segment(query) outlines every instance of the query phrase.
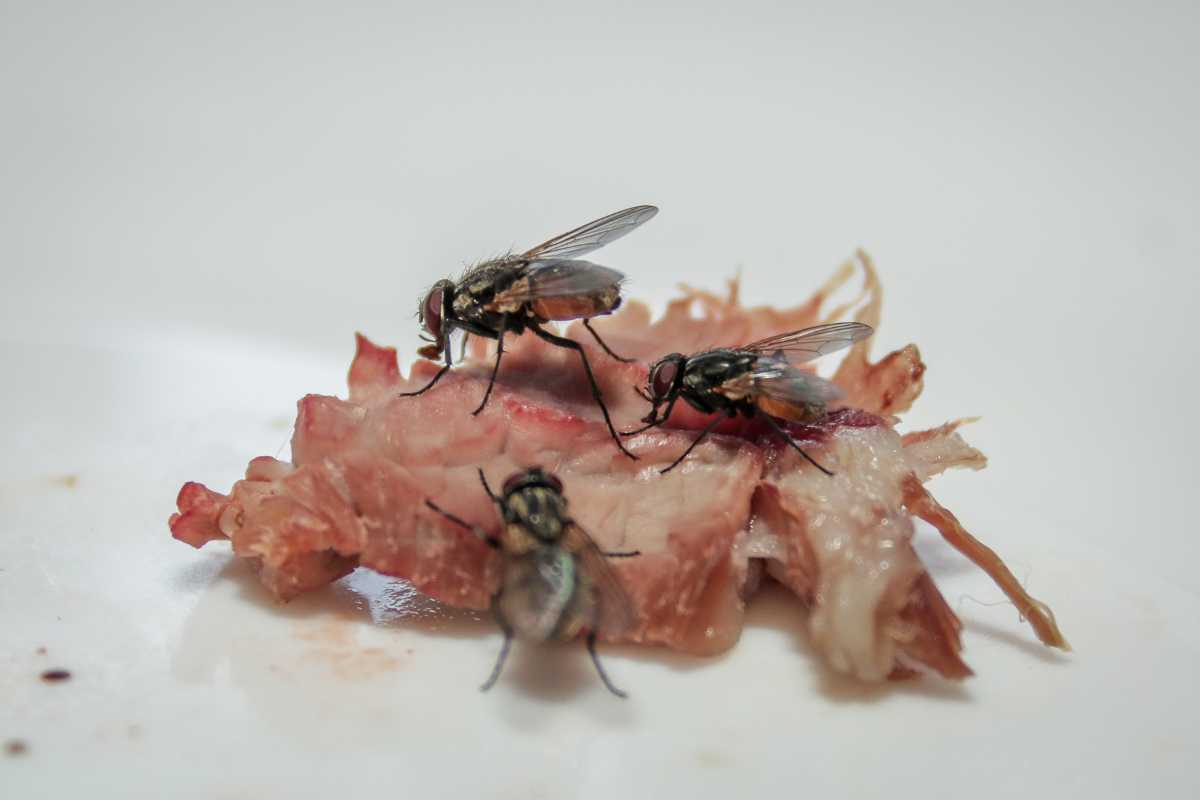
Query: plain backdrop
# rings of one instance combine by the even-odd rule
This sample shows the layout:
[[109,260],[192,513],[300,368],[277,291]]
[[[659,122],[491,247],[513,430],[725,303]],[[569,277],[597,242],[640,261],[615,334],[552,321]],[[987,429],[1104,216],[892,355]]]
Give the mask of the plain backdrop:
[[[596,259],[630,274],[629,293],[662,304],[679,281],[718,290],[740,268],[747,302],[798,303],[859,246],[874,256],[887,291],[877,353],[916,341],[929,365],[925,391],[906,426],[981,415],[967,436],[993,459],[986,473],[944,477],[934,491],[1004,553],[1041,598],[1074,608],[1063,629],[1108,631],[1112,655],[1137,652],[1146,630],[1108,625],[1101,609],[1113,575],[1196,609],[1197,349],[1192,328],[1200,253],[1200,12],[1196,3],[602,3],[0,3],[0,348],[5,419],[0,544],[15,565],[64,529],[45,515],[68,500],[21,494],[22,480],[91,468],[111,479],[83,516],[104,532],[106,515],[126,512],[150,522],[121,534],[184,560],[198,557],[168,540],[163,523],[178,484],[193,477],[225,489],[249,456],[275,450],[287,430],[265,427],[241,438],[199,409],[246,407],[286,420],[303,391],[339,393],[357,329],[410,355],[417,344],[416,304],[425,286],[477,259],[525,246],[620,207],[655,202],[661,215]],[[1196,780],[1170,751],[1151,766],[1115,739],[1078,768],[1094,797],[1149,782],[1184,797]],[[0,611],[13,625],[47,603],[85,603],[54,594],[56,568],[43,560],[36,569],[0,572]],[[46,749],[0,764],[0,781],[48,778]],[[867,729],[904,731],[919,714],[884,705],[859,710]],[[1183,696],[1160,711],[1193,720],[1197,701],[1165,677],[1138,690]],[[1049,766],[1044,750],[1011,759],[993,749],[993,767],[1014,774]],[[951,764],[937,779],[911,775],[892,789],[904,795],[935,779],[979,793]],[[1096,650],[1063,667],[1015,654],[1031,673],[1099,667]],[[997,689],[974,699],[973,725],[1014,701]],[[598,797],[617,785],[608,770],[586,772],[578,793]],[[1129,691],[1112,665],[1094,676],[1097,690]],[[806,787],[783,760],[773,767],[798,794]],[[562,766],[588,764],[593,751],[581,745]],[[20,717],[31,731],[45,722],[31,704]],[[1196,637],[1172,651],[1194,664]],[[154,582],[153,569],[124,579]]]

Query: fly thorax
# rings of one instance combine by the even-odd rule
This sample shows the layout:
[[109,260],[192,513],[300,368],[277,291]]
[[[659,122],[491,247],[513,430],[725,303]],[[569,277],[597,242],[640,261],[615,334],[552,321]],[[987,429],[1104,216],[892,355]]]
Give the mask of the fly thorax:
[[704,392],[710,390],[713,384],[706,371],[702,369],[688,369],[685,373],[681,382],[684,389],[693,392]]
[[465,287],[456,293],[452,303],[452,308],[456,316],[460,318],[469,318],[482,301],[477,297],[474,287]]
[[566,518],[565,502],[560,494],[543,487],[538,486],[528,488],[513,495],[506,500],[506,518],[510,523],[523,527],[532,537],[543,542],[557,542],[563,537]]
[[734,351],[721,349],[707,352],[689,359],[687,370],[685,374],[685,383],[690,379],[698,384],[704,384],[701,388],[710,388],[731,378],[747,370],[747,365],[741,362]]

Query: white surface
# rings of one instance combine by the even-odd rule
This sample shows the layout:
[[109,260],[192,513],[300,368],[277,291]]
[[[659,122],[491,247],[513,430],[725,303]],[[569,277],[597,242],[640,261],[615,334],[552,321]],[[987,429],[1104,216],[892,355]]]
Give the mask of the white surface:
[[[1197,601],[1195,348],[1190,322],[1198,287],[1200,18],[1195,5],[963,10],[958,3],[893,11],[825,4],[785,10],[731,3],[664,9],[612,3],[500,10],[332,4],[226,12],[210,4],[6,5],[0,12],[0,407],[7,423],[0,437],[0,736],[29,742],[24,757],[0,757],[0,796],[346,796],[365,790],[512,797],[724,796],[785,791],[810,797],[1195,796]],[[632,274],[631,294],[662,299],[677,279],[715,288],[740,264],[749,301],[798,302],[859,244],[875,255],[888,291],[879,348],[918,341],[931,369],[911,426],[982,414],[966,435],[993,459],[987,472],[941,477],[932,489],[1052,607],[1077,652],[1065,658],[1042,649],[1005,604],[993,586],[924,530],[919,546],[962,619],[973,681],[861,690],[830,677],[807,650],[795,606],[777,592],[757,603],[740,647],[713,662],[610,648],[608,669],[633,695],[625,704],[603,694],[580,649],[519,651],[493,694],[477,693],[500,639],[485,621],[424,619],[399,585],[365,574],[278,609],[218,547],[196,552],[170,539],[165,523],[180,483],[191,478],[225,490],[253,455],[283,453],[295,400],[306,391],[341,392],[355,328],[412,353],[420,288],[471,260],[533,242],[605,212],[641,201],[661,204],[661,216],[600,259]],[[46,666],[71,668],[74,680],[50,687],[36,678]]]

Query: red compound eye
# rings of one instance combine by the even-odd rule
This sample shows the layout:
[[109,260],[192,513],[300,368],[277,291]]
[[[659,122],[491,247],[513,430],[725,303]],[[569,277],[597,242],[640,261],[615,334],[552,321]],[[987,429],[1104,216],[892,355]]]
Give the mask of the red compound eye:
[[563,489],[561,481],[554,475],[543,470],[539,467],[533,467],[523,472],[515,473],[506,480],[501,491],[505,495],[528,486],[541,485],[549,486],[556,492],[561,493]]
[[441,340],[443,289],[437,288],[431,291],[425,301],[422,316],[423,323],[428,332],[440,341]]
[[527,472],[518,472],[510,476],[503,485],[502,490],[502,494],[507,495],[516,489],[520,485],[526,481],[527,477]]
[[542,475],[544,477],[545,481],[555,492],[562,493],[563,489],[563,486],[560,480],[554,475],[549,473],[543,472]]
[[664,398],[669,392],[675,380],[679,367],[678,361],[672,359],[661,362],[656,368],[652,377],[652,390],[656,398]]

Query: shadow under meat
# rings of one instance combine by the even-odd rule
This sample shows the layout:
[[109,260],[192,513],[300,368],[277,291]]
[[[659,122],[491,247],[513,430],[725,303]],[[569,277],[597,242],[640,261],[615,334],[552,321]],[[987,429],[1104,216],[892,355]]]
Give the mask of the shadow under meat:
[[[260,583],[252,567],[242,559],[225,557],[223,568],[215,557],[183,571],[173,580],[188,591],[215,580],[231,581],[237,588],[238,598],[281,617],[300,621],[326,617],[455,638],[495,638],[497,656],[501,639],[489,612],[458,609],[425,596],[403,580],[361,569],[321,590],[306,593],[287,603],[278,602]],[[811,672],[816,690],[835,703],[867,703],[905,695],[955,702],[973,701],[966,684],[926,674],[903,680],[866,683],[831,669],[810,642],[806,628],[807,610],[787,588],[768,577],[746,606],[743,629],[768,629],[788,634],[801,658],[797,659],[797,669]],[[500,679],[524,696],[545,703],[557,703],[602,686],[582,641],[538,645],[516,640]],[[663,646],[601,643],[598,648],[601,660],[608,666],[614,683],[622,687],[620,664],[627,661],[659,664],[682,674],[704,667],[719,668],[731,651],[710,656],[689,655]],[[1047,664],[1069,664],[1070,658],[1005,628],[967,618],[963,620],[965,636],[983,636],[1017,648]],[[479,664],[479,685],[485,680],[495,661],[486,659]]]
[[1033,657],[1046,664],[1055,665],[1063,665],[1071,663],[1072,659],[1067,653],[1044,645],[1036,640],[1028,638],[1023,631],[1014,631],[999,626],[960,615],[967,636],[978,635],[1020,650],[1023,654]]
[[827,699],[838,704],[878,702],[895,696],[909,695],[948,701],[971,702],[973,698],[964,683],[946,680],[934,675],[923,675],[903,680],[868,683],[834,670],[816,650],[809,639],[805,624],[809,612],[788,588],[767,577],[757,593],[748,604],[745,620],[745,629],[764,628],[790,634],[796,652],[801,653],[804,659],[797,659],[797,669],[806,669],[813,675],[815,688]]
[[217,577],[236,584],[239,598],[285,618],[299,620],[328,616],[363,622],[386,628],[402,628],[457,638],[479,638],[495,633],[495,626],[488,612],[458,608],[444,604],[421,593],[404,580],[390,577],[362,568],[323,588],[305,593],[287,602],[278,601],[260,582],[254,570],[244,559],[235,558]]

